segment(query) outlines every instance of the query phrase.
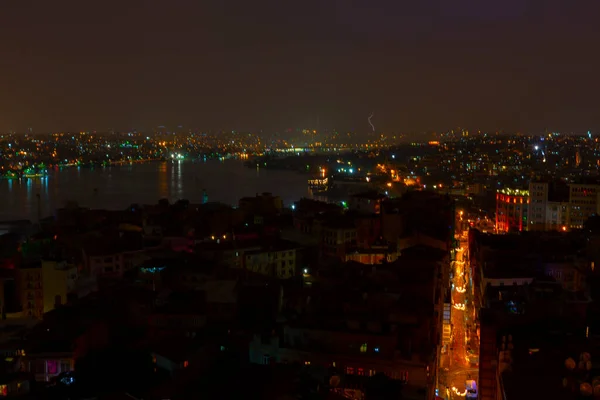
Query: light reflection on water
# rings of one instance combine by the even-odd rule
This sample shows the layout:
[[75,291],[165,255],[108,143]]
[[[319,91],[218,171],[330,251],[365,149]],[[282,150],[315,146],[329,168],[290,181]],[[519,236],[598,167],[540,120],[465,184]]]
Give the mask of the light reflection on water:
[[0,219],[37,219],[37,194],[40,195],[42,216],[53,215],[56,209],[64,206],[67,201],[75,201],[82,206],[93,208],[123,209],[134,203],[153,204],[163,197],[173,201],[184,198],[199,204],[202,200],[202,190],[206,189],[210,201],[217,201],[236,206],[239,198],[265,192],[270,192],[281,197],[286,205],[303,197],[310,197],[307,185],[307,176],[291,171],[278,171],[245,167],[241,161],[231,160],[222,161],[210,160],[205,162],[172,162],[138,164],[114,167],[88,169],[84,168],[67,168],[60,171],[51,171],[49,176],[42,178],[15,180],[0,180]]

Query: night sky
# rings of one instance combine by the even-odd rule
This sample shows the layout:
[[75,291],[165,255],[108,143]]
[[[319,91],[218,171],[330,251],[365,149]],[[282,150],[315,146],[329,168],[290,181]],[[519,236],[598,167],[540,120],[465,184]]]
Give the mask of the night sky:
[[529,131],[535,134],[546,129],[569,131],[600,131],[600,31],[596,25],[600,12],[599,0],[257,0],[56,0],[0,1],[0,130],[69,130],[146,129],[161,125],[208,129],[265,130],[314,126],[317,115],[322,128],[368,131],[367,116],[374,111],[377,130],[409,131],[444,130],[456,127]]

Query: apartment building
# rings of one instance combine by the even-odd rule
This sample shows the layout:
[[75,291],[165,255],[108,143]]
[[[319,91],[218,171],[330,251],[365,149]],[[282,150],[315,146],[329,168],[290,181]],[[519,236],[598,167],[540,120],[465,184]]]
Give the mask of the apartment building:
[[597,214],[600,208],[600,203],[598,199],[600,194],[600,185],[596,184],[571,184],[569,188],[569,208],[570,216],[569,227],[575,229],[581,229],[588,218],[593,214]]
[[527,230],[534,231],[546,231],[550,230],[565,231],[569,228],[569,213],[570,209],[569,198],[569,188],[565,185],[561,185],[544,182],[531,182],[529,186],[530,201],[529,208],[529,224]]
[[528,229],[528,223],[530,194],[528,190],[506,188],[497,192],[496,197],[496,228],[498,232],[522,231]]
[[513,189],[507,188],[497,192],[496,199],[496,226],[497,232],[521,231],[566,231],[570,229],[581,229],[588,218],[600,211],[600,184],[586,184],[574,183],[569,185],[559,182],[540,182],[536,181],[530,183],[527,190]]

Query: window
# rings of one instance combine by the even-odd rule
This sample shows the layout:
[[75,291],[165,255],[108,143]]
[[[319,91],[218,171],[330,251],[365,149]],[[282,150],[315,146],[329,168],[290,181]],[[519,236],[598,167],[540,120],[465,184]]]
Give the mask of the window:
[[371,376],[371,377],[376,375],[377,371],[376,373],[376,370],[371,370],[370,368],[369,372],[369,376]]
[[362,368],[358,368],[357,373],[357,375],[362,376],[364,376],[364,369]]
[[376,347],[373,349],[375,353],[379,353],[380,350],[379,347]]
[[408,372],[406,371],[400,371],[399,376],[399,380],[403,382],[403,383],[407,383],[408,381]]
[[266,354],[264,355],[263,356],[263,365],[269,365],[271,361],[271,357],[267,354]]
[[47,360],[46,365],[47,363],[47,373],[51,375],[59,373],[58,372],[58,362],[54,360]]
[[368,348],[367,343],[363,343],[360,347],[360,352],[362,353],[366,353]]
[[350,367],[346,367],[346,374],[349,375],[353,375],[354,373],[354,368]]
[[184,360],[183,367],[186,368],[189,366],[189,362],[186,360],[185,362]]
[[62,360],[60,366],[61,373],[62,372],[67,372],[71,371],[71,365],[70,361],[66,360]]

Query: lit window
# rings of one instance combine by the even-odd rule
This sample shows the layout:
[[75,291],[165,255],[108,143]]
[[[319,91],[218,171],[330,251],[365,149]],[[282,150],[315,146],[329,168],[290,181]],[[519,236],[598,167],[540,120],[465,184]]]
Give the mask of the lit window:
[[185,369],[186,368],[189,366],[189,362],[188,361],[184,361],[183,365]]
[[365,343],[360,346],[360,352],[365,353],[366,353],[368,348],[367,343]]
[[347,367],[346,370],[346,374],[349,375],[353,375],[354,373],[354,368],[350,367]]
[[379,347],[376,347],[373,349],[375,353],[379,353],[380,350]]
[[364,369],[362,368],[358,368],[357,373],[360,376],[364,376]]

